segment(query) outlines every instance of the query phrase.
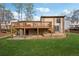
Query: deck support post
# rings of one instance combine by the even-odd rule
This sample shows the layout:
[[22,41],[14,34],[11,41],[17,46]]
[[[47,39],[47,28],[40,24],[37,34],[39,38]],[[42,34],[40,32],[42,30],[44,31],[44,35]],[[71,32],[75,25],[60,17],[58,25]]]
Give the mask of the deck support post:
[[28,30],[28,35],[30,35],[30,30]]
[[24,29],[24,39],[25,37],[25,27]]
[[20,29],[20,36],[23,36],[23,29]]
[[52,29],[52,22],[50,23],[51,25],[51,38],[52,36],[53,31],[54,33],[54,24]]
[[25,25],[26,27],[26,22],[24,22],[24,32],[23,30],[24,33],[23,34],[25,39],[26,35],[26,30]]
[[39,28],[37,28],[37,37],[39,34]]

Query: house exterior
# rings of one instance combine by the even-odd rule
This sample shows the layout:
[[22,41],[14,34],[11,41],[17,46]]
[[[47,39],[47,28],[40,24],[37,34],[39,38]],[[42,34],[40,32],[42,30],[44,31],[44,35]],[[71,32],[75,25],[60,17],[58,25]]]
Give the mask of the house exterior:
[[73,23],[71,20],[70,28],[72,29],[76,28],[74,29],[79,28],[79,21],[75,21],[77,20],[73,21]]
[[6,32],[9,31],[10,33],[11,27],[11,23],[13,22],[17,22],[17,20],[13,19],[15,20],[12,20],[8,22],[9,21],[5,22],[2,22],[1,25],[1,30],[2,32]]
[[17,36],[25,36],[34,35],[38,35],[47,36],[45,35],[49,36],[53,36],[51,35],[57,33],[55,34],[60,33],[64,34],[64,16],[41,16],[40,21],[24,21],[12,22],[11,25],[11,34]]
[[76,21],[71,21],[69,31],[72,32],[79,33],[79,20],[74,20]]

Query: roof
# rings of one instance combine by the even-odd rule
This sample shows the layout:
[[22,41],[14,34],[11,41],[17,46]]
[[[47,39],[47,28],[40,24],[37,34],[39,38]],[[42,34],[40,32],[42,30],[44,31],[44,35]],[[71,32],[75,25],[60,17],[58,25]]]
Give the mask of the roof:
[[64,18],[66,16],[41,16],[41,18]]

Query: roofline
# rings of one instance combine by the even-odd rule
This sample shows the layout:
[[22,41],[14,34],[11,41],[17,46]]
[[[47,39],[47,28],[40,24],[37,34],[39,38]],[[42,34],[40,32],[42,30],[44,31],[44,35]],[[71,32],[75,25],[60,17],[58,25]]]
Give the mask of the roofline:
[[40,21],[17,21],[20,22],[42,22]]
[[64,18],[66,16],[41,16],[41,18],[62,18],[60,17]]

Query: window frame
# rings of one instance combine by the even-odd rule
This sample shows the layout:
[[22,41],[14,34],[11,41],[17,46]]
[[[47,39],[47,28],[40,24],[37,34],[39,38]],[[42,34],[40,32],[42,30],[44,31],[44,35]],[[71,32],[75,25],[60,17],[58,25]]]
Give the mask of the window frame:
[[61,26],[57,25],[55,27],[55,32],[60,32],[60,27]]
[[61,18],[57,18],[56,21],[56,23],[61,23]]

